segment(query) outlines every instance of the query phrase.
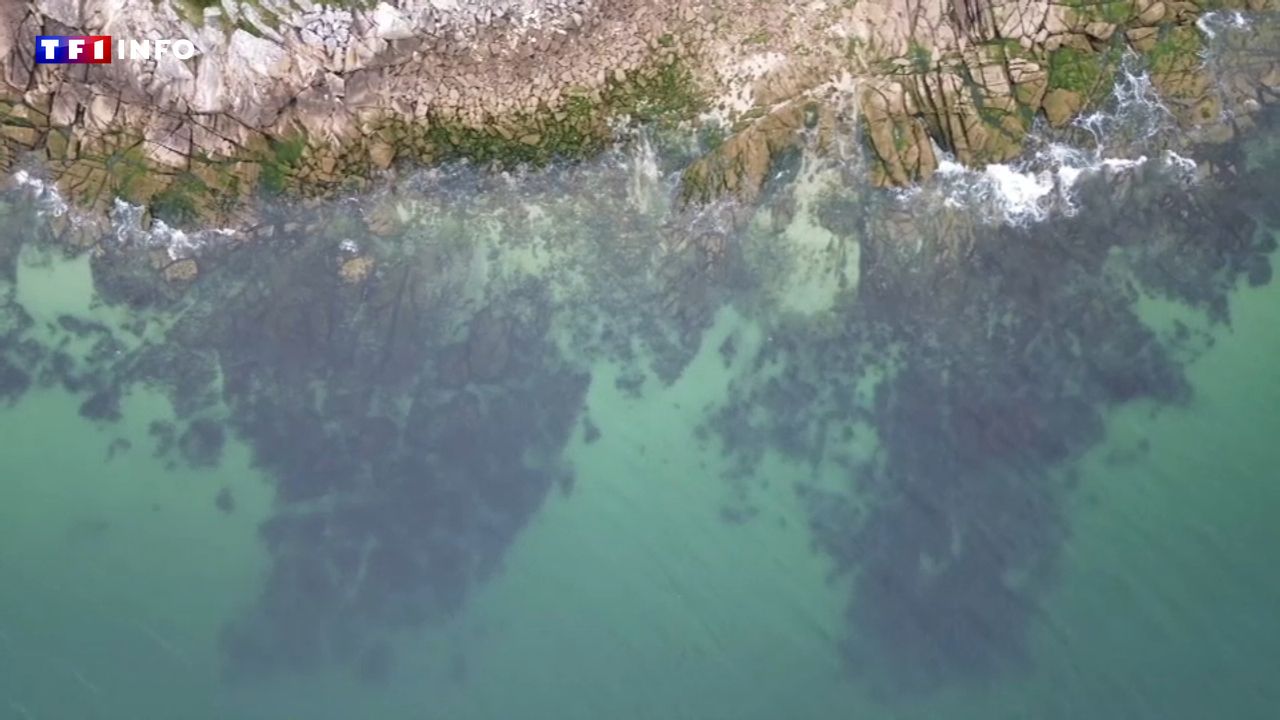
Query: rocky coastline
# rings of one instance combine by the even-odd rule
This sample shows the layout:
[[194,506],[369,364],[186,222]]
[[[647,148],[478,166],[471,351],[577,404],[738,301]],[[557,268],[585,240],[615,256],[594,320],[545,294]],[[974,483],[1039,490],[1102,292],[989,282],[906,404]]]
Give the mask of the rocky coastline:
[[[926,179],[939,167],[939,150],[972,167],[1017,158],[1035,122],[1064,126],[1105,99],[1122,56],[1138,54],[1183,126],[1197,139],[1229,138],[1253,110],[1280,93],[1280,68],[1273,53],[1241,53],[1239,78],[1212,84],[1200,69],[1204,31],[1196,22],[1225,4],[1258,14],[1272,12],[1274,0],[1058,0],[856,0],[797,7],[740,0],[485,0],[403,0],[324,6],[308,0],[163,0],[151,4],[116,0],[24,0],[0,6],[0,167],[9,168],[36,153],[63,195],[92,213],[107,210],[118,197],[174,224],[201,222],[239,228],[253,223],[253,199],[263,192],[315,195],[358,189],[399,162],[430,163],[457,158],[511,165],[586,155],[604,147],[622,126],[642,123],[711,128],[716,138],[684,172],[683,196],[697,202],[728,194],[749,198],[758,192],[779,152],[809,142],[825,148],[851,144],[866,154],[877,185],[904,185]],[[191,60],[117,61],[108,65],[34,65],[34,42],[38,33],[190,38],[201,53]]]

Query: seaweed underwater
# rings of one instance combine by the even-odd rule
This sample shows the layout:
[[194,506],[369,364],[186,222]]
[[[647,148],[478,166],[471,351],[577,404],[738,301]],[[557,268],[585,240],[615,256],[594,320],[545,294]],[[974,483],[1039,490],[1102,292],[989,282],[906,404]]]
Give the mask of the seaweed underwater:
[[[1183,369],[1195,353],[1195,339],[1145,325],[1135,305],[1146,294],[1200,308],[1212,322],[1229,323],[1228,292],[1240,282],[1269,283],[1273,242],[1258,224],[1280,225],[1272,203],[1280,178],[1275,148],[1258,142],[1203,150],[1213,174],[1195,186],[1156,165],[1080,183],[1076,215],[1024,227],[991,225],[972,207],[913,212],[857,181],[838,182],[815,203],[815,221],[842,243],[858,246],[858,284],[839,293],[832,311],[809,315],[780,311],[763,298],[786,264],[776,262],[779,232],[739,222],[751,207],[671,208],[672,183],[662,178],[639,200],[624,153],[531,176],[490,176],[464,168],[429,173],[397,190],[357,201],[266,209],[263,240],[205,248],[198,278],[178,285],[157,276],[157,249],[127,242],[100,242],[90,259],[98,301],[130,314],[118,328],[71,318],[40,329],[16,299],[18,253],[62,251],[56,231],[19,205],[1,206],[33,234],[0,235],[0,402],[13,402],[32,387],[58,385],[84,399],[82,414],[98,423],[119,420],[121,398],[136,384],[163,390],[176,416],[152,428],[157,451],[177,467],[214,467],[231,437],[245,443],[272,481],[277,505],[259,532],[272,561],[259,595],[221,634],[226,678],[239,682],[338,663],[372,684],[395,673],[394,631],[451,616],[501,565],[505,554],[554,489],[574,484],[563,453],[578,429],[593,437],[584,409],[593,361],[621,366],[619,389],[642,396],[646,382],[672,383],[696,353],[715,314],[731,305],[771,339],[759,348],[727,342],[717,351],[740,372],[720,406],[709,409],[702,437],[718,439],[733,472],[731,491],[749,491],[765,452],[798,460],[795,484],[807,507],[815,547],[850,586],[844,649],[852,671],[894,694],[1015,669],[1025,662],[1024,640],[1069,528],[1063,508],[1075,480],[1072,463],[1104,437],[1106,410],[1121,403],[1180,404],[1191,398]],[[779,219],[798,212],[786,178],[771,185],[762,202]],[[853,437],[874,436],[870,454],[849,450]],[[228,493],[212,509],[229,515],[236,505]],[[834,467],[838,484],[812,479]],[[726,523],[750,519],[728,511]]]
[[[1037,618],[1039,597],[1053,580],[1056,556],[1070,530],[1063,508],[1080,477],[1074,463],[1105,436],[1105,413],[1118,404],[1185,405],[1192,397],[1184,369],[1204,348],[1204,336],[1181,324],[1157,329],[1143,321],[1137,305],[1142,298],[1161,298],[1197,309],[1209,324],[1230,323],[1229,292],[1243,282],[1257,287],[1270,281],[1275,228],[1280,222],[1272,201],[1280,175],[1274,143],[1262,133],[1258,140],[1200,151],[1212,176],[1190,185],[1176,167],[1151,164],[1129,173],[1089,178],[1077,188],[1078,213],[1049,222],[1019,226],[987,224],[960,207],[910,214],[879,199],[841,190],[827,193],[818,210],[819,221],[843,241],[860,243],[860,285],[831,314],[816,318],[780,317],[749,366],[772,370],[735,379],[729,401],[709,414],[704,430],[731,460],[730,478],[739,490],[761,480],[750,475],[769,449],[813,469],[794,484],[808,507],[815,548],[830,557],[835,578],[850,584],[845,649],[852,671],[886,698],[907,698],[956,680],[978,680],[1025,667],[1027,629]],[[859,453],[851,441],[870,433],[875,449]]]
[[[697,348],[697,326],[707,323],[708,290],[692,287],[707,254],[694,246],[677,245],[656,290],[640,267],[652,261],[655,222],[639,215],[625,191],[590,200],[585,188],[607,182],[623,190],[635,179],[615,158],[591,167],[568,167],[515,190],[510,178],[462,168],[421,174],[418,187],[356,202],[267,209],[263,224],[270,241],[205,247],[197,279],[178,285],[156,276],[167,251],[121,233],[96,245],[90,259],[97,302],[127,311],[129,320],[116,329],[68,316],[55,327],[39,329],[17,300],[14,284],[19,253],[53,256],[64,247],[51,224],[24,217],[34,236],[5,235],[0,249],[7,284],[0,372],[5,399],[15,400],[32,385],[57,385],[86,398],[81,414],[103,423],[120,421],[120,400],[135,384],[159,390],[171,401],[175,418],[151,423],[155,451],[175,470],[216,467],[230,436],[246,444],[275,487],[276,509],[259,531],[272,562],[259,597],[224,629],[221,642],[227,680],[246,681],[338,663],[368,682],[381,683],[394,673],[393,632],[456,614],[474,586],[498,570],[506,550],[552,490],[574,484],[560,453],[578,427],[590,378],[584,358],[615,353],[637,369],[645,362],[675,375]],[[497,242],[540,263],[535,226],[574,249],[533,273],[494,262]],[[651,308],[666,297],[676,328],[648,314],[628,317],[637,289]],[[565,276],[589,287],[594,299],[555,297]],[[104,346],[82,355],[63,347],[71,335]],[[216,512],[234,513],[236,501],[225,487],[213,497]],[[636,341],[662,346],[666,354],[636,352]]]

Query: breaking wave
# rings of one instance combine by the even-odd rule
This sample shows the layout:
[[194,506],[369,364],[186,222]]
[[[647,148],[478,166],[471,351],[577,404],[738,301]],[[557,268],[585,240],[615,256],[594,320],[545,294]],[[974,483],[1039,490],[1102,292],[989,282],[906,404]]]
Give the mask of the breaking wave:
[[1062,133],[1043,128],[1030,137],[1031,151],[1021,160],[972,169],[957,162],[954,157],[935,149],[942,158],[935,178],[922,186],[897,193],[901,203],[938,202],[949,208],[971,207],[987,223],[1020,226],[1042,222],[1056,215],[1072,216],[1077,210],[1076,188],[1084,179],[1100,175],[1112,179],[1158,162],[1158,169],[1173,173],[1184,182],[1195,181],[1197,170],[1195,162],[1173,150],[1152,148],[1152,140],[1158,136],[1165,137],[1174,124],[1174,117],[1160,99],[1138,56],[1131,53],[1122,60],[1107,108],[1080,116],[1065,132],[1071,137],[1060,139]]
[[189,232],[169,225],[160,219],[151,219],[149,225],[144,207],[116,199],[109,216],[116,240],[121,243],[164,249],[171,260],[194,257],[203,248],[211,243],[238,236],[238,231],[228,228],[209,228]]
[[1213,11],[1202,14],[1196,21],[1196,26],[1207,38],[1212,40],[1224,31],[1241,30],[1247,29],[1250,25],[1250,19],[1241,11]]
[[[107,216],[112,235],[118,243],[164,249],[171,260],[175,260],[192,257],[211,242],[224,241],[239,234],[237,230],[226,228],[211,228],[188,231],[170,226],[162,220],[149,218],[144,207],[116,198]],[[18,170],[10,176],[8,185],[25,194],[35,203],[37,214],[53,218],[67,216],[75,223],[97,224],[99,219],[75,211],[52,182],[38,177],[26,170]]]
[[[1100,156],[1095,152],[1054,143],[1038,151],[1027,160],[1012,164],[993,164],[979,170],[970,169],[952,160],[944,160],[940,165],[934,187],[900,195],[904,200],[917,198],[922,192],[935,194],[947,208],[969,207],[977,211],[985,222],[1021,226],[1046,221],[1055,215],[1072,216],[1077,210],[1076,188],[1086,178],[1100,175],[1106,178],[1116,178],[1152,164],[1153,159],[1143,154],[1133,158]],[[1197,166],[1194,161],[1171,150],[1153,158],[1161,171],[1174,173],[1186,183],[1196,179]]]
[[36,204],[40,213],[53,217],[60,217],[68,212],[68,205],[63,197],[52,183],[41,179],[24,170],[18,170],[11,178],[13,186],[26,192]]

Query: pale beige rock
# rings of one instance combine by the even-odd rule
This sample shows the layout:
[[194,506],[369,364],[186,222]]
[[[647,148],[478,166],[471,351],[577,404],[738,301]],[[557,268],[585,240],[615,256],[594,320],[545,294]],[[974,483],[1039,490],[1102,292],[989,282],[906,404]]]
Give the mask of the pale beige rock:
[[1156,0],[1145,7],[1139,14],[1136,21],[1141,25],[1146,26],[1151,26],[1155,25],[1165,18],[1167,9],[1164,3],[1160,0]]
[[1056,88],[1046,93],[1043,104],[1043,109],[1050,124],[1056,127],[1060,127],[1068,123],[1080,110],[1083,106],[1084,100],[1080,93],[1062,88]]
[[373,270],[375,263],[372,258],[364,256],[347,259],[340,267],[339,274],[343,282],[350,284],[358,284],[366,280]]
[[171,263],[163,268],[163,275],[166,280],[170,282],[189,282],[193,280],[198,276],[199,270],[196,259],[186,258]]
[[375,140],[369,146],[368,152],[371,162],[375,168],[384,170],[390,167],[394,161],[395,157],[395,149],[390,143],[380,140]]
[[0,135],[8,138],[20,145],[29,149],[34,147],[39,142],[40,136],[39,132],[35,129],[27,126],[4,125],[0,127]]

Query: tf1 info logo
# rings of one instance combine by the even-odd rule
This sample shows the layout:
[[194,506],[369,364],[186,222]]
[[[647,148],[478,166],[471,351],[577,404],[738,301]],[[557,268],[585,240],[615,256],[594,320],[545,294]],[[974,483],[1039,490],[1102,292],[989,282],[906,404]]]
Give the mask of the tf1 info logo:
[[178,60],[187,60],[196,55],[196,48],[190,40],[151,39],[123,41],[117,45],[117,52],[113,57],[112,48],[112,36],[37,36],[35,50],[36,64],[102,64],[111,63],[113,59],[144,60],[159,59],[169,52]]

